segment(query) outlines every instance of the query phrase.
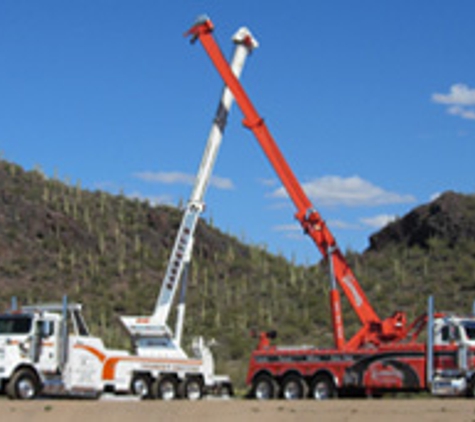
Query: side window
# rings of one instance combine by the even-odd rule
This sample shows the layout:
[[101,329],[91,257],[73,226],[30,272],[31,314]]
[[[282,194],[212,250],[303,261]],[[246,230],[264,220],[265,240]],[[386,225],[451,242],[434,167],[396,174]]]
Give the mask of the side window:
[[443,342],[449,342],[449,326],[444,326],[441,331],[441,338]]
[[44,320],[41,325],[41,333],[42,337],[49,337],[53,335],[54,333],[54,321]]
[[460,340],[460,334],[459,327],[454,325],[447,325],[442,328],[441,333],[441,337],[442,341],[448,343],[452,341],[456,341]]

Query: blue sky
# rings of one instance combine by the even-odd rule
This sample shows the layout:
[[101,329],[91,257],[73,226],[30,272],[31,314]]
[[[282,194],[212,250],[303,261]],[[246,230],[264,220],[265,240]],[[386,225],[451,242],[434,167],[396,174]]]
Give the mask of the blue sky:
[[[329,224],[341,247],[362,250],[368,246],[368,237],[394,216],[400,216],[446,190],[474,193],[475,155],[475,24],[475,2],[471,0],[323,1],[314,0],[261,2],[245,0],[239,2],[183,0],[179,1],[23,1],[5,0],[0,3],[0,150],[4,158],[28,168],[41,167],[44,172],[90,189],[100,189],[169,204],[187,201],[223,85],[200,44],[192,45],[182,36],[199,14],[208,13],[215,25],[215,37],[228,58],[233,51],[231,37],[240,26],[248,26],[261,45],[248,60],[242,78],[243,85],[312,201]],[[294,210],[250,132],[241,126],[241,111],[234,105],[214,173],[216,177],[206,197],[207,207],[204,217],[224,231],[306,264],[319,260],[317,248],[300,231],[293,218]]]

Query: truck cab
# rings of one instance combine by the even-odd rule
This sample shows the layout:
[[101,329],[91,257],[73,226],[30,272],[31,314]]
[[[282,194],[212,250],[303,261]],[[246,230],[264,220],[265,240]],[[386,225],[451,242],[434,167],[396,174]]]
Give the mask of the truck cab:
[[441,314],[434,316],[433,311],[433,299],[429,297],[428,316],[427,368],[427,383],[432,394],[440,396],[464,396],[473,397],[475,393],[475,316],[465,316],[449,314]]
[[63,304],[54,304],[27,306],[0,314],[0,392],[13,399],[32,399],[41,394],[64,395],[98,396],[103,388],[101,376],[102,363],[107,355],[112,354],[123,357],[128,352],[106,350],[101,340],[90,336],[82,315],[82,305],[73,303],[69,305],[66,300]]
[[[40,388],[41,380],[37,373],[56,373],[59,369],[61,352],[60,339],[61,315],[46,312],[40,313],[26,310],[21,312],[13,312],[0,315],[0,385],[1,391],[6,391],[9,396],[23,396],[28,399],[30,395],[35,395]],[[17,379],[13,381],[11,388],[7,388],[8,380]],[[18,379],[18,372],[24,375],[19,378],[24,380]],[[35,367],[35,371],[27,369]]]
[[463,344],[471,347],[475,347],[475,317],[446,316],[448,317],[436,318],[434,322],[434,344],[437,345]]

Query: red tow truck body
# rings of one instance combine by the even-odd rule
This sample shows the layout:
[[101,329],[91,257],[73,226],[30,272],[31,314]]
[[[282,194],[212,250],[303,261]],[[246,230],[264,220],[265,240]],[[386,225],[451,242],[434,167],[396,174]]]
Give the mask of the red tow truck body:
[[[276,346],[272,344],[273,333],[261,333],[258,346],[251,355],[247,380],[250,390],[250,396],[259,399],[281,398],[292,399],[310,397],[322,399],[345,395],[377,395],[389,391],[395,392],[428,390],[437,395],[466,395],[473,396],[475,388],[475,320],[473,316],[462,317],[446,314],[434,314],[431,297],[428,312],[409,325],[405,313],[398,311],[386,319],[381,319],[374,310],[324,220],[314,207],[283,156],[262,118],[257,112],[238,79],[234,75],[212,35],[214,28],[209,18],[203,17],[186,34],[192,36],[192,42],[199,40],[208,54],[218,72],[232,93],[244,116],[243,125],[252,131],[296,208],[295,218],[299,221],[303,230],[313,241],[328,264],[330,271],[330,300],[335,348],[331,349],[322,349],[312,346]],[[361,322],[361,329],[350,340],[345,339],[340,296],[341,289]],[[426,342],[420,340],[419,335],[424,331],[427,337]]]

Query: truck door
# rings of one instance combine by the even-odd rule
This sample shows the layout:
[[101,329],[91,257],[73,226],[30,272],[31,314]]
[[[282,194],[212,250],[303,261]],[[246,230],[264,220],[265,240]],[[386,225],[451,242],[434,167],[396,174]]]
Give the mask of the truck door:
[[445,369],[458,369],[458,346],[461,340],[460,327],[452,321],[446,321],[436,330],[435,337],[436,345],[438,346],[436,354],[436,366]]
[[36,361],[40,370],[43,372],[56,372],[59,365],[59,350],[58,346],[59,330],[59,325],[58,321],[47,319],[37,320],[37,325],[35,330],[37,334],[35,337]]

